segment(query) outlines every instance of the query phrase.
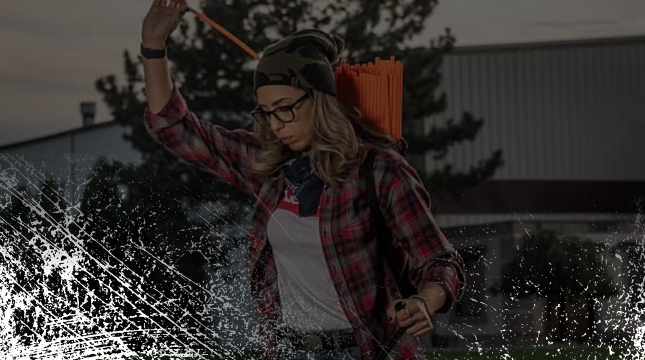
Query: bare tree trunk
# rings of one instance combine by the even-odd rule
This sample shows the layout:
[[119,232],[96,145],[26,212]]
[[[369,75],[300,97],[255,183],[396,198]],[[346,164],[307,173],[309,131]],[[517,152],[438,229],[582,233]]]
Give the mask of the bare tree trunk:
[[552,327],[552,323],[551,319],[552,309],[553,304],[551,296],[546,297],[547,301],[547,305],[545,329],[545,342],[548,344],[550,340],[550,336]]
[[589,341],[591,344],[595,344],[597,339],[596,338],[596,326],[595,328],[596,315],[594,303],[594,299],[590,297],[587,298],[588,320],[588,331]]
[[558,319],[559,325],[559,340],[562,341],[566,341],[567,337],[566,330],[566,297],[562,294],[560,294],[559,299]]

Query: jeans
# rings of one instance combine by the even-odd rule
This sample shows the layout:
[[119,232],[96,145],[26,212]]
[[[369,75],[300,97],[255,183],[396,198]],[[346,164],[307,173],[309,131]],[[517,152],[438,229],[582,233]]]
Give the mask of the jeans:
[[[312,351],[301,349],[297,349],[292,346],[286,338],[283,338],[278,341],[278,347],[281,354],[280,360],[360,360],[360,351],[357,345],[338,349],[317,351]],[[347,335],[349,330],[338,330],[336,331],[331,331],[333,337],[337,336],[341,334]]]

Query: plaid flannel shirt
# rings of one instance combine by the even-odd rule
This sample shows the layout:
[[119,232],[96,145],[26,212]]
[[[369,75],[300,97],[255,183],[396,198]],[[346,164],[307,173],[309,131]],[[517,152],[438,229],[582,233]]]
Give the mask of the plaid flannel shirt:
[[[275,329],[279,326],[281,315],[276,265],[266,233],[267,222],[284,193],[285,181],[283,172],[276,178],[265,178],[251,172],[249,165],[259,149],[259,142],[253,133],[243,130],[230,130],[199,119],[188,108],[182,96],[175,87],[167,105],[156,115],[145,109],[145,124],[150,136],[178,157],[211,173],[254,196],[256,203],[249,234],[251,242],[247,259],[249,269],[251,294],[256,304],[260,322],[259,334],[261,347],[269,357],[275,357]],[[367,149],[363,146],[359,158],[347,163],[347,180],[340,186],[326,186],[321,196],[320,235],[324,254],[333,283],[343,309],[355,332],[363,359],[374,358],[379,345],[385,345],[389,336],[396,332],[395,325],[387,324],[386,310],[392,300],[400,298],[395,284],[391,270],[377,247],[370,210],[364,195],[366,190],[359,171]],[[375,182],[381,210],[392,233],[394,246],[406,252],[415,266],[410,271],[411,283],[419,289],[429,282],[437,282],[445,288],[448,300],[440,312],[446,312],[462,296],[465,279],[462,259],[441,232],[430,211],[430,199],[415,170],[398,154],[392,151],[378,151],[374,165]],[[398,342],[392,353],[394,359],[423,358],[418,339],[406,334]]]

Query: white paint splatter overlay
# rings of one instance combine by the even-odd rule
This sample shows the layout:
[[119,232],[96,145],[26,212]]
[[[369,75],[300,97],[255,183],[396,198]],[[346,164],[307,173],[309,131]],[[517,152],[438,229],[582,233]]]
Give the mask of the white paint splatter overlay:
[[[30,163],[16,156],[0,155],[0,330],[0,359],[119,359],[131,357],[156,358],[162,356],[199,358],[234,357],[240,347],[253,345],[255,331],[253,322],[232,323],[248,305],[244,287],[234,283],[236,279],[227,268],[244,268],[237,264],[208,264],[207,250],[200,246],[198,237],[194,243],[173,244],[173,234],[156,233],[154,242],[138,233],[146,229],[145,222],[156,221],[154,210],[131,206],[129,212],[141,216],[114,223],[109,217],[127,206],[123,196],[107,197],[94,186],[95,193],[84,194],[84,200],[70,201],[69,191],[65,192],[56,185],[54,192],[44,186],[49,180]],[[189,277],[190,271],[205,272],[210,281],[197,283]],[[100,173],[96,173],[79,187],[89,187]],[[221,229],[211,229],[207,233],[218,232],[220,240],[227,240]],[[81,213],[82,208],[93,204],[97,207]],[[218,208],[210,208],[209,213],[217,215]],[[183,265],[189,270],[180,271]]]
[[[61,190],[36,166],[18,155],[0,155],[0,359],[112,359],[169,357],[202,359],[223,358],[247,358],[256,345],[256,323],[249,299],[244,263],[245,243],[240,241],[248,224],[228,218],[233,206],[224,202],[191,207],[161,191],[151,202],[132,203],[133,192],[146,188],[146,183],[124,188],[113,182],[120,169],[106,163],[103,168],[94,166],[94,159],[79,157],[68,160],[77,170],[84,166],[95,170],[90,176],[75,183],[72,179],[60,184]],[[619,359],[645,359],[645,278],[634,284],[634,276],[629,289],[622,289],[604,309],[619,315],[620,321],[600,319],[596,347],[602,347]],[[495,352],[478,337],[486,334],[476,325],[453,323],[442,317],[436,325],[464,342],[469,354],[494,354],[490,358],[511,359],[516,348],[506,345],[499,346]],[[617,250],[610,260],[641,273],[645,259],[645,222],[641,213],[636,217],[630,256]],[[471,296],[472,304],[480,303],[494,320],[503,318],[501,336],[505,339],[513,338],[515,329],[507,328],[508,304],[495,305]],[[571,348],[571,343],[549,341],[524,345],[525,349],[545,349],[544,358],[554,357]],[[482,269],[490,269],[495,261],[507,260],[493,257],[485,260]],[[181,222],[182,229],[179,233],[163,229],[174,229],[174,222]],[[534,234],[526,227],[521,231],[530,237]],[[608,332],[621,336],[602,337]],[[536,302],[530,310],[540,311]],[[149,176],[162,176],[152,171]],[[507,304],[518,300],[510,297]]]

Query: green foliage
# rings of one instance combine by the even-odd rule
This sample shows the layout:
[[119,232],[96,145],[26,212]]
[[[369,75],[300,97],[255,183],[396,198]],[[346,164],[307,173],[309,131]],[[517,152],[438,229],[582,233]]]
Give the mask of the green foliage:
[[[88,278],[87,282],[93,293],[102,303],[118,307],[118,312],[130,325],[143,329],[163,327],[174,333],[167,340],[172,343],[191,334],[207,343],[215,341],[210,335],[212,320],[204,312],[205,302],[210,301],[207,266],[219,272],[229,267],[229,252],[241,244],[242,236],[227,236],[222,234],[221,218],[208,219],[190,215],[198,202],[193,196],[194,190],[187,187],[182,173],[171,170],[162,174],[152,166],[135,166],[102,160],[97,163],[88,180],[81,202],[79,238],[84,239],[88,251],[99,266]],[[144,347],[148,337],[132,338],[132,347]],[[123,282],[130,284],[131,292],[123,289]],[[225,215],[240,211],[232,207]],[[118,289],[123,298],[109,289]],[[109,314],[113,311],[106,308],[102,315]],[[220,276],[225,281],[232,277]],[[207,184],[201,188],[209,189]]]
[[[503,266],[501,280],[492,288],[493,293],[500,292],[512,298],[525,298],[533,296],[547,299],[547,334],[551,329],[550,313],[553,306],[556,302],[559,328],[555,339],[562,341],[567,337],[567,327],[568,319],[565,313],[566,304],[572,300],[587,299],[587,318],[595,319],[595,309],[593,299],[617,295],[618,288],[611,278],[607,264],[603,262],[598,245],[590,240],[583,240],[573,236],[561,236],[549,231],[544,231],[524,238],[523,244],[511,261]],[[590,320],[587,330],[588,339],[595,341],[595,327],[594,320]]]
[[18,237],[25,239],[31,236],[30,226],[33,218],[33,213],[31,205],[36,202],[28,187],[21,185],[15,188],[10,197],[8,205],[5,206],[0,214],[6,232],[2,232],[4,236],[8,236],[12,233],[14,241]]
[[[204,305],[210,293],[205,282],[204,270],[210,260],[218,263],[216,268],[227,268],[228,252],[236,246],[239,239],[223,235],[211,236],[213,225],[204,219],[189,219],[188,206],[167,195],[179,192],[173,188],[147,187],[139,181],[144,167],[139,168],[101,159],[96,165],[86,183],[80,203],[80,214],[66,204],[61,185],[51,178],[44,179],[37,189],[21,186],[7,189],[11,195],[0,211],[0,241],[3,245],[3,277],[13,295],[6,306],[10,329],[22,344],[29,345],[41,340],[59,340],[61,324],[55,320],[81,314],[92,320],[87,323],[71,325],[79,336],[86,331],[116,332],[137,329],[168,329],[169,344],[183,338],[199,339],[202,344],[213,343],[211,321]],[[141,336],[126,340],[135,348],[140,348],[149,337]],[[165,184],[174,184],[162,175],[151,172]],[[139,192],[135,198],[127,190]]]
[[553,298],[565,294],[574,294],[590,298],[609,296],[617,294],[618,290],[610,276],[607,266],[602,262],[599,251],[595,243],[589,240],[584,240],[571,236],[561,237],[552,232],[543,232],[530,236],[526,236],[524,243],[517,253],[513,260],[504,266],[500,290],[505,294],[520,298],[535,295],[545,298]]
[[107,260],[108,252],[116,250],[120,242],[124,241],[119,225],[119,218],[123,212],[121,209],[122,205],[118,193],[118,164],[113,165],[101,158],[96,164],[83,190],[80,208],[81,212],[77,223],[82,227],[82,233],[87,239],[87,247],[90,252],[102,260]]
[[462,352],[458,351],[433,351],[429,354],[428,359],[437,360],[495,360],[502,359],[525,360],[585,360],[594,359],[615,360],[626,359],[625,356],[630,354],[630,349],[617,347],[601,346],[603,347],[575,347],[553,348],[517,349],[495,349],[491,350]]
[[[26,343],[36,341],[35,331],[40,331],[45,337],[50,335],[47,330],[50,325],[44,320],[42,307],[46,307],[49,314],[62,316],[67,310],[63,302],[52,304],[47,302],[51,299],[64,299],[73,287],[61,286],[64,280],[59,271],[48,269],[46,262],[48,257],[42,255],[47,252],[50,258],[55,258],[70,248],[63,245],[67,230],[67,209],[60,184],[53,178],[47,177],[37,187],[17,186],[8,190],[12,196],[0,212],[0,242],[2,246],[3,271],[5,284],[10,286],[9,290],[12,294],[12,306],[4,310],[13,312],[13,316],[6,325],[13,325],[15,334],[23,337]],[[40,304],[36,307],[28,306],[28,303]],[[33,195],[36,188],[38,195]]]
[[53,178],[50,177],[45,179],[41,185],[38,202],[43,211],[49,215],[46,220],[46,223],[50,225],[59,224],[63,224],[65,219],[66,207],[61,185]]

